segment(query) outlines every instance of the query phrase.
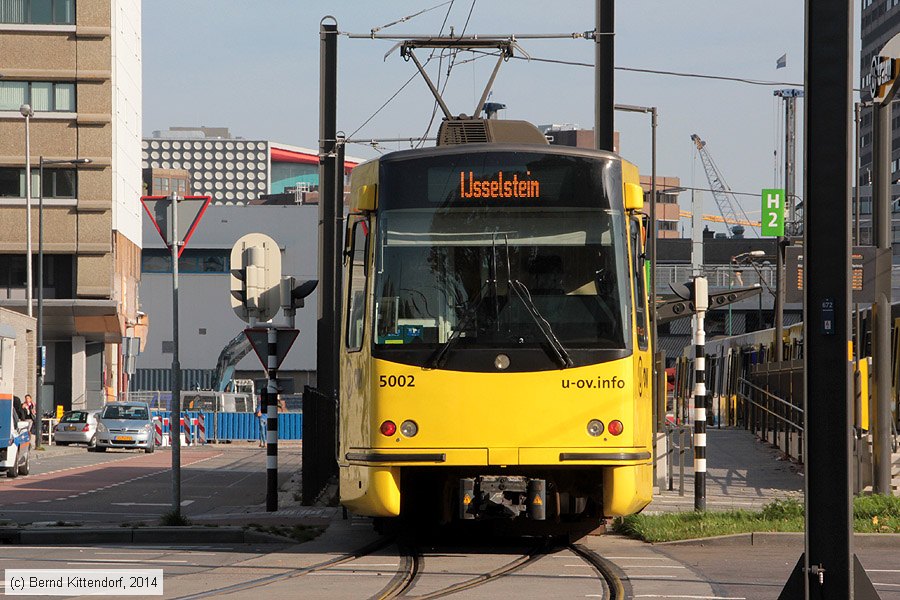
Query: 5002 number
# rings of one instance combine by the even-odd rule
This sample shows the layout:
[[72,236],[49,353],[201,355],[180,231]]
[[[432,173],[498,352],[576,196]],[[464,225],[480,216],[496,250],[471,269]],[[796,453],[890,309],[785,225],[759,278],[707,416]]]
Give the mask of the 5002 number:
[[415,380],[413,375],[401,375],[397,376],[393,375],[387,376],[382,374],[379,378],[379,387],[415,387]]

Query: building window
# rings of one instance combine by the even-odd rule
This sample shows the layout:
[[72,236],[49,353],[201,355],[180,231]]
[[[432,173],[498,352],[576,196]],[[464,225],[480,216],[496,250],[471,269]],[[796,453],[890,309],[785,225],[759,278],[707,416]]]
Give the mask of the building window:
[[75,0],[0,0],[0,23],[17,24],[75,24]]
[[[230,274],[230,250],[220,249],[186,249],[179,259],[179,272],[187,274]],[[142,254],[142,273],[171,273],[171,253],[166,249],[143,249]]]
[[[22,104],[30,104],[34,112],[76,112],[75,93],[75,84],[68,82],[39,82],[17,81],[0,81],[0,110],[18,111]],[[0,0],[0,7],[2,7],[7,0]]]
[[[42,188],[44,198],[77,198],[77,169],[48,169],[44,168],[44,180]],[[25,174],[25,168],[0,168],[0,197],[7,197],[22,198],[26,197]],[[36,198],[40,197],[41,190],[40,181],[40,170],[35,164],[31,169],[31,197]]]

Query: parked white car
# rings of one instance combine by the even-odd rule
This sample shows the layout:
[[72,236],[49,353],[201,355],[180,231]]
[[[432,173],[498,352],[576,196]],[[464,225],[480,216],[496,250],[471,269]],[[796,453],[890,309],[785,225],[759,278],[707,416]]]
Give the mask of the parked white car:
[[98,413],[84,410],[74,410],[65,412],[54,430],[54,440],[56,445],[65,446],[74,443],[87,444],[89,448],[95,447],[97,442],[97,427],[99,419]]

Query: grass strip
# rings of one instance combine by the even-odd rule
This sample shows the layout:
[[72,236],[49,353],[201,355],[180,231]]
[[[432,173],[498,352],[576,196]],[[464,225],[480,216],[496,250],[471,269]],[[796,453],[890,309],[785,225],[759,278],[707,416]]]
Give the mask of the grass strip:
[[[804,532],[804,504],[797,499],[775,500],[758,511],[737,510],[718,512],[685,512],[650,515],[640,514],[615,519],[612,528],[614,532],[651,543],[755,532]],[[891,496],[871,495],[854,498],[853,524],[855,533],[900,533],[900,498]]]

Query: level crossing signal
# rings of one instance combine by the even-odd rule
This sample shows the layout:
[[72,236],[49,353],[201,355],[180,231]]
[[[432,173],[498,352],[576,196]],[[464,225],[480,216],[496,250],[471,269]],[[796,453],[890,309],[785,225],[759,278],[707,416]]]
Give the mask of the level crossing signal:
[[231,272],[230,283],[232,308],[239,317],[246,322],[257,321],[266,322],[274,317],[281,305],[281,254],[277,243],[267,235],[259,233],[251,233],[240,238],[234,245],[231,255]]

